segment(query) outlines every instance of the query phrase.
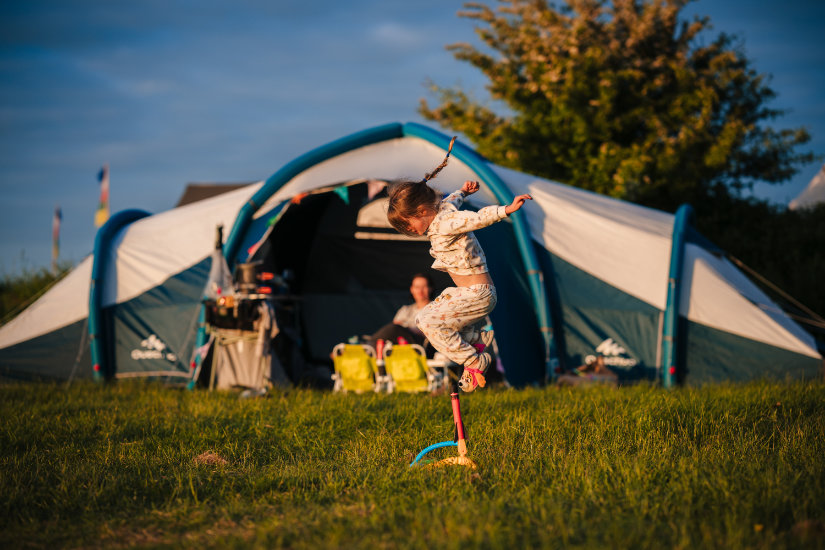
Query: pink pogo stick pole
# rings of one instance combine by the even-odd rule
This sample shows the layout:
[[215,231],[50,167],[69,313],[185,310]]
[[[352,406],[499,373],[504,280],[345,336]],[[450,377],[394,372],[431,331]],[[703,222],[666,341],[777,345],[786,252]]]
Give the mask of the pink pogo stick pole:
[[451,395],[451,400],[452,408],[458,441],[457,440],[459,456],[464,456],[466,453],[466,446],[464,428],[461,417],[459,397],[457,392],[453,392]]

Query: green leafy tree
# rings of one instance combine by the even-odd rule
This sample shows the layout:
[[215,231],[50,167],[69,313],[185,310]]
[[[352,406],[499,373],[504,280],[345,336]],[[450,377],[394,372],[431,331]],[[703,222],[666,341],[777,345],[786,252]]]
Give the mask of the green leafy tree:
[[766,106],[776,95],[767,85],[767,78],[755,71],[732,37],[724,34],[706,42],[702,34],[711,26],[708,17],[685,21],[679,16],[687,0],[568,0],[561,8],[542,0],[501,0],[496,10],[480,3],[467,3],[460,16],[477,21],[476,32],[487,48],[461,43],[448,46],[456,58],[476,66],[489,80],[487,89],[493,101],[481,102],[460,88],[430,87],[439,104],[435,106],[422,99],[419,112],[425,117],[472,139],[478,151],[496,163],[622,199],[672,210],[682,202],[698,202],[712,193],[749,187],[757,180],[778,183],[788,180],[800,165],[814,160],[813,154],[796,150],[810,139],[805,129],[775,130],[765,124],[784,114]]

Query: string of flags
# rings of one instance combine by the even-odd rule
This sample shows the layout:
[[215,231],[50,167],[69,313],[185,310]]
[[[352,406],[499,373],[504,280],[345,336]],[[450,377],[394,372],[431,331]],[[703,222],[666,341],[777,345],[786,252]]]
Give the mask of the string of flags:
[[[283,215],[290,205],[295,204],[300,204],[303,199],[307,197],[310,193],[306,192],[302,192],[297,194],[283,204],[274,215],[269,218],[267,222],[267,228],[259,240],[250,246],[247,250],[248,258],[252,258],[260,248],[268,239],[273,230],[276,223]],[[371,180],[367,182],[368,196],[367,200],[371,200],[387,186],[386,181],[376,180]],[[350,200],[349,191],[348,185],[339,185],[332,188],[332,191],[342,199],[348,205]]]

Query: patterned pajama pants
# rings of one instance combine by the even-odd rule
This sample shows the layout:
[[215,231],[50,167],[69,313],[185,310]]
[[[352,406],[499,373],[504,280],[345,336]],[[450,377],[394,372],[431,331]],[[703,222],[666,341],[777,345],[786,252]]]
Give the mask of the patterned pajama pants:
[[472,344],[478,342],[481,334],[480,329],[485,325],[485,318],[495,307],[497,300],[495,286],[490,284],[479,284],[466,287],[448,287],[434,300],[419,311],[415,322],[435,349],[454,362],[463,366],[474,361],[479,352]]

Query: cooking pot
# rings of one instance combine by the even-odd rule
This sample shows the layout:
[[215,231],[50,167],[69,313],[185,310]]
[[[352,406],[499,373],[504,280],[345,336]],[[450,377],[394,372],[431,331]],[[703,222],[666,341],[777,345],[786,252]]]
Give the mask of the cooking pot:
[[258,285],[258,273],[261,263],[259,262],[253,262],[251,263],[242,263],[237,265],[236,270],[236,283],[241,290],[253,289]]

